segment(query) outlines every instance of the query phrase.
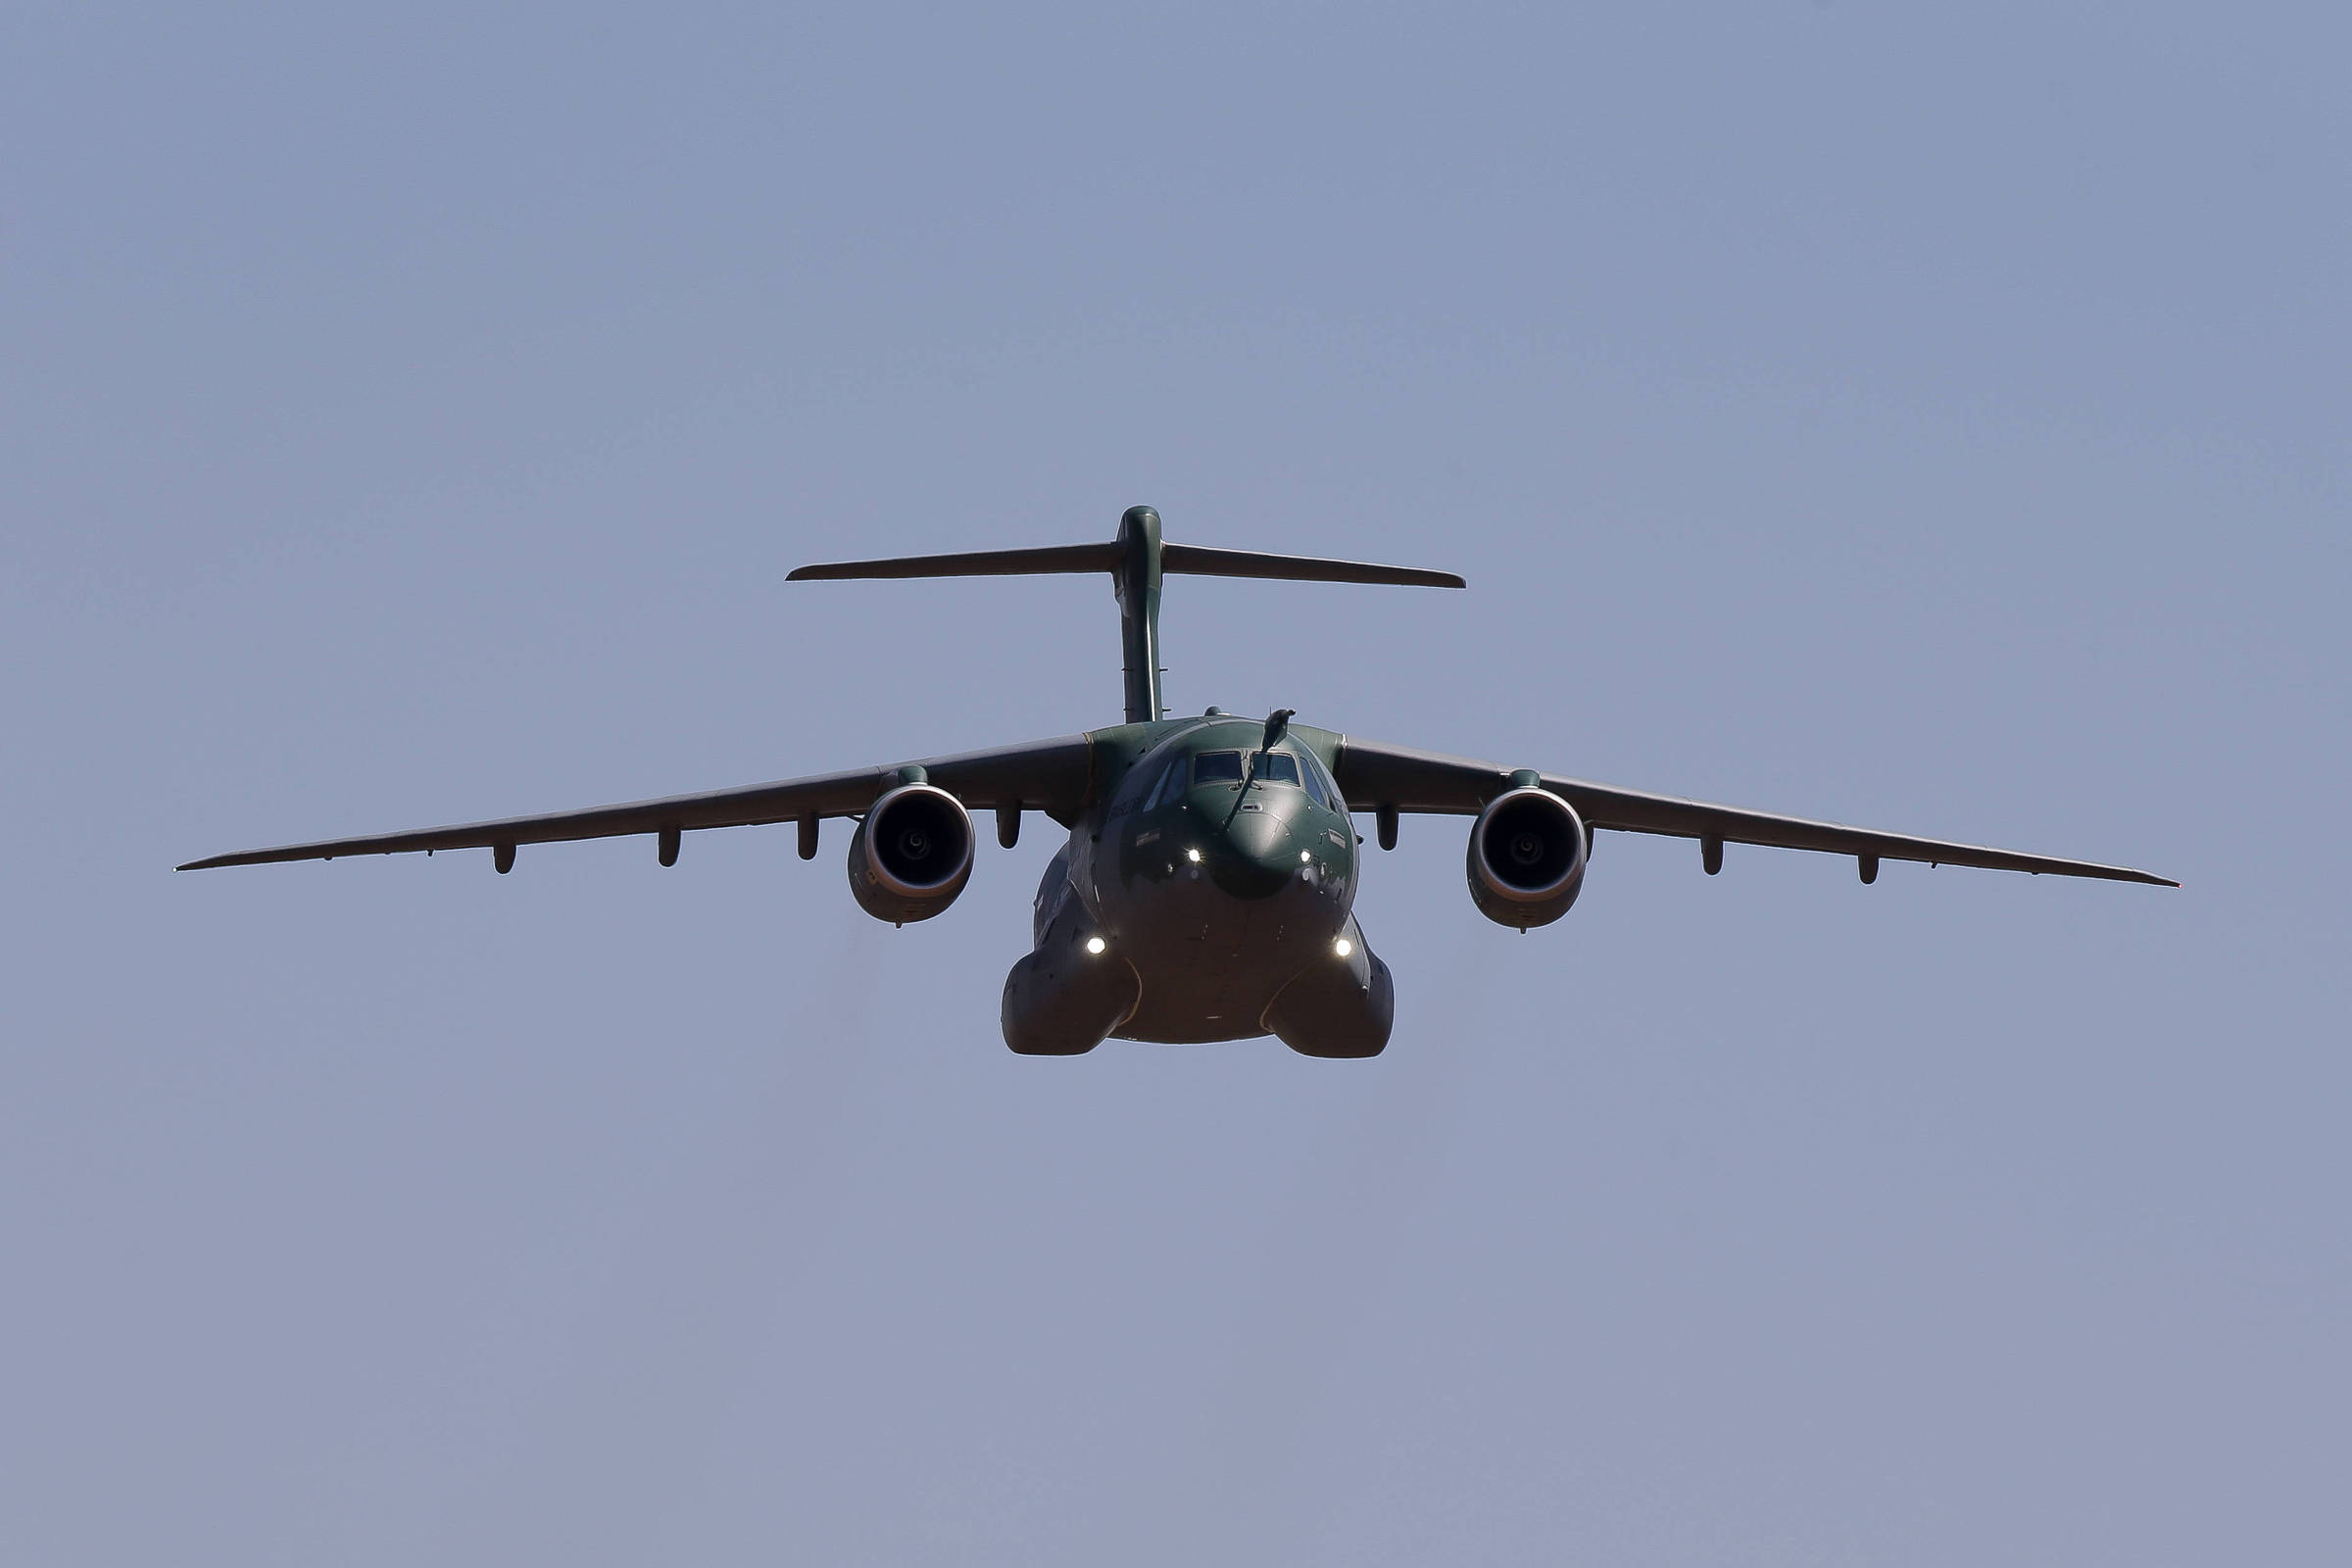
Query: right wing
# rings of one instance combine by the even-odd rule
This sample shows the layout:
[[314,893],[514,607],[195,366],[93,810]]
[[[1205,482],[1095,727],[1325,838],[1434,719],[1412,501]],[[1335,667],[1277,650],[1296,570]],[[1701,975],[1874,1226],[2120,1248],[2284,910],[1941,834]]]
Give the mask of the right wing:
[[[893,764],[711,792],[551,813],[387,834],[309,843],[213,857],[176,867],[183,870],[378,854],[480,848],[511,850],[513,846],[685,830],[766,824],[799,818],[860,815],[896,781],[900,764]],[[1066,825],[1074,821],[1094,790],[1092,740],[1079,735],[920,761],[931,783],[951,792],[969,808],[1015,807],[1038,809]]]
[[[2176,882],[2141,870],[1897,834],[1621,788],[1544,772],[1542,786],[1569,802],[1590,827],[1853,856],[1867,863],[1881,858],[2177,886]],[[1333,770],[1351,808],[1471,815],[1511,786],[1512,770],[1494,763],[1343,736]]]

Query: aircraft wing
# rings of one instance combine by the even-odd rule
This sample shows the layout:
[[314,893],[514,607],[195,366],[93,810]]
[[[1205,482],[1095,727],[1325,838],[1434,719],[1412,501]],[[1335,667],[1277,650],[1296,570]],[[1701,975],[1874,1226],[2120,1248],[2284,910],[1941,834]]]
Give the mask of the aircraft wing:
[[[1542,786],[1568,801],[1591,827],[1854,856],[1863,862],[1867,878],[1881,858],[2177,886],[2177,882],[2141,870],[1897,834],[1625,789],[1544,772]],[[1475,815],[1491,799],[1511,787],[1512,770],[1494,763],[1342,736],[1333,770],[1352,809],[1392,808],[1404,812]]]
[[[799,818],[860,815],[897,780],[898,763],[730,789],[545,814],[387,834],[309,843],[219,856],[186,863],[181,870],[378,854],[513,846],[672,831],[767,824]],[[1093,786],[1091,741],[1078,735],[919,761],[930,782],[958,797],[969,809],[1016,806],[1040,810],[1065,823],[1075,820]]]

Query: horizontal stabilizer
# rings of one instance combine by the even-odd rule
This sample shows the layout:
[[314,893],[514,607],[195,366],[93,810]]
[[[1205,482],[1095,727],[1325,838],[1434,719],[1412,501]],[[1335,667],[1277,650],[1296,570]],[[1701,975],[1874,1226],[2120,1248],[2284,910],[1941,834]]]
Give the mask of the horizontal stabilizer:
[[[1116,571],[1126,556],[1122,546],[1112,543],[973,552],[805,565],[792,571],[787,580],[903,579],[956,576],[1049,574]],[[1463,588],[1466,580],[1454,573],[1375,564],[1173,544],[1161,547],[1162,572],[1246,578]]]
[[1384,564],[1166,543],[1158,514],[1152,507],[1129,507],[1109,543],[957,553],[804,565],[789,572],[788,581],[913,578],[1107,572],[1112,576],[1121,617],[1122,661],[1126,717],[1133,724],[1164,717],[1156,631],[1162,576],[1184,574],[1298,581],[1464,588],[1464,578],[1452,573]]
[[1163,545],[1161,561],[1163,572],[1269,579],[1465,588],[1465,579],[1453,573],[1401,566],[1175,544]]
[[805,565],[790,572],[787,580],[898,579],[980,575],[1053,574],[1114,570],[1125,554],[1116,542],[949,554]]

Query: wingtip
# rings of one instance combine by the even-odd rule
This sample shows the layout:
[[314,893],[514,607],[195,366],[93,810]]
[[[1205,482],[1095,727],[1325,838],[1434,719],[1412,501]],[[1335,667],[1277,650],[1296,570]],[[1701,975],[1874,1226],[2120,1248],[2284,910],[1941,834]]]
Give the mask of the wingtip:
[[206,858],[175,866],[174,871],[187,871],[221,868],[244,864],[254,863],[254,855],[260,852],[242,852]]

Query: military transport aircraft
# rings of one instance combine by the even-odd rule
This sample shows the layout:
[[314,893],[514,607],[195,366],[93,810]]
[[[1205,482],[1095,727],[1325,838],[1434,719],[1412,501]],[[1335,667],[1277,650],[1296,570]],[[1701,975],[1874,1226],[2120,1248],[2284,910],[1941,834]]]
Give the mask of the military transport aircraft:
[[1112,542],[802,566],[792,581],[1109,571],[1122,617],[1126,722],[1078,735],[899,764],[565,812],[239,853],[194,861],[179,870],[371,854],[490,848],[498,872],[512,871],[519,846],[621,835],[655,835],[661,864],[674,864],[684,831],[797,821],[801,858],[814,858],[822,818],[854,818],[847,872],[858,905],[894,925],[934,917],[957,899],[974,865],[973,810],[994,810],[999,843],[1014,846],[1025,811],[1038,810],[1070,833],[1049,864],[1033,905],[1033,950],[1013,966],[1003,993],[1002,1032],[1017,1054],[1079,1054],[1108,1038],[1197,1044],[1272,1035],[1308,1056],[1362,1057],[1380,1054],[1391,1033],[1395,996],[1389,967],[1371,953],[1352,912],[1360,866],[1351,812],[1372,812],[1381,848],[1393,849],[1401,812],[1472,816],[1465,866],[1471,902],[1486,918],[1522,931],[1559,919],[1579,896],[1596,828],[1698,839],[1705,871],[1718,873],[1727,842],[1851,855],[1869,884],[1886,858],[2178,886],[2144,871],[1919,838],[1633,791],[1529,768],[1511,768],[1291,723],[1287,709],[1258,723],[1210,708],[1197,718],[1165,715],[1155,622],[1166,573],[1462,588],[1461,577],[1438,571],[1165,543],[1153,509],[1131,508]]

